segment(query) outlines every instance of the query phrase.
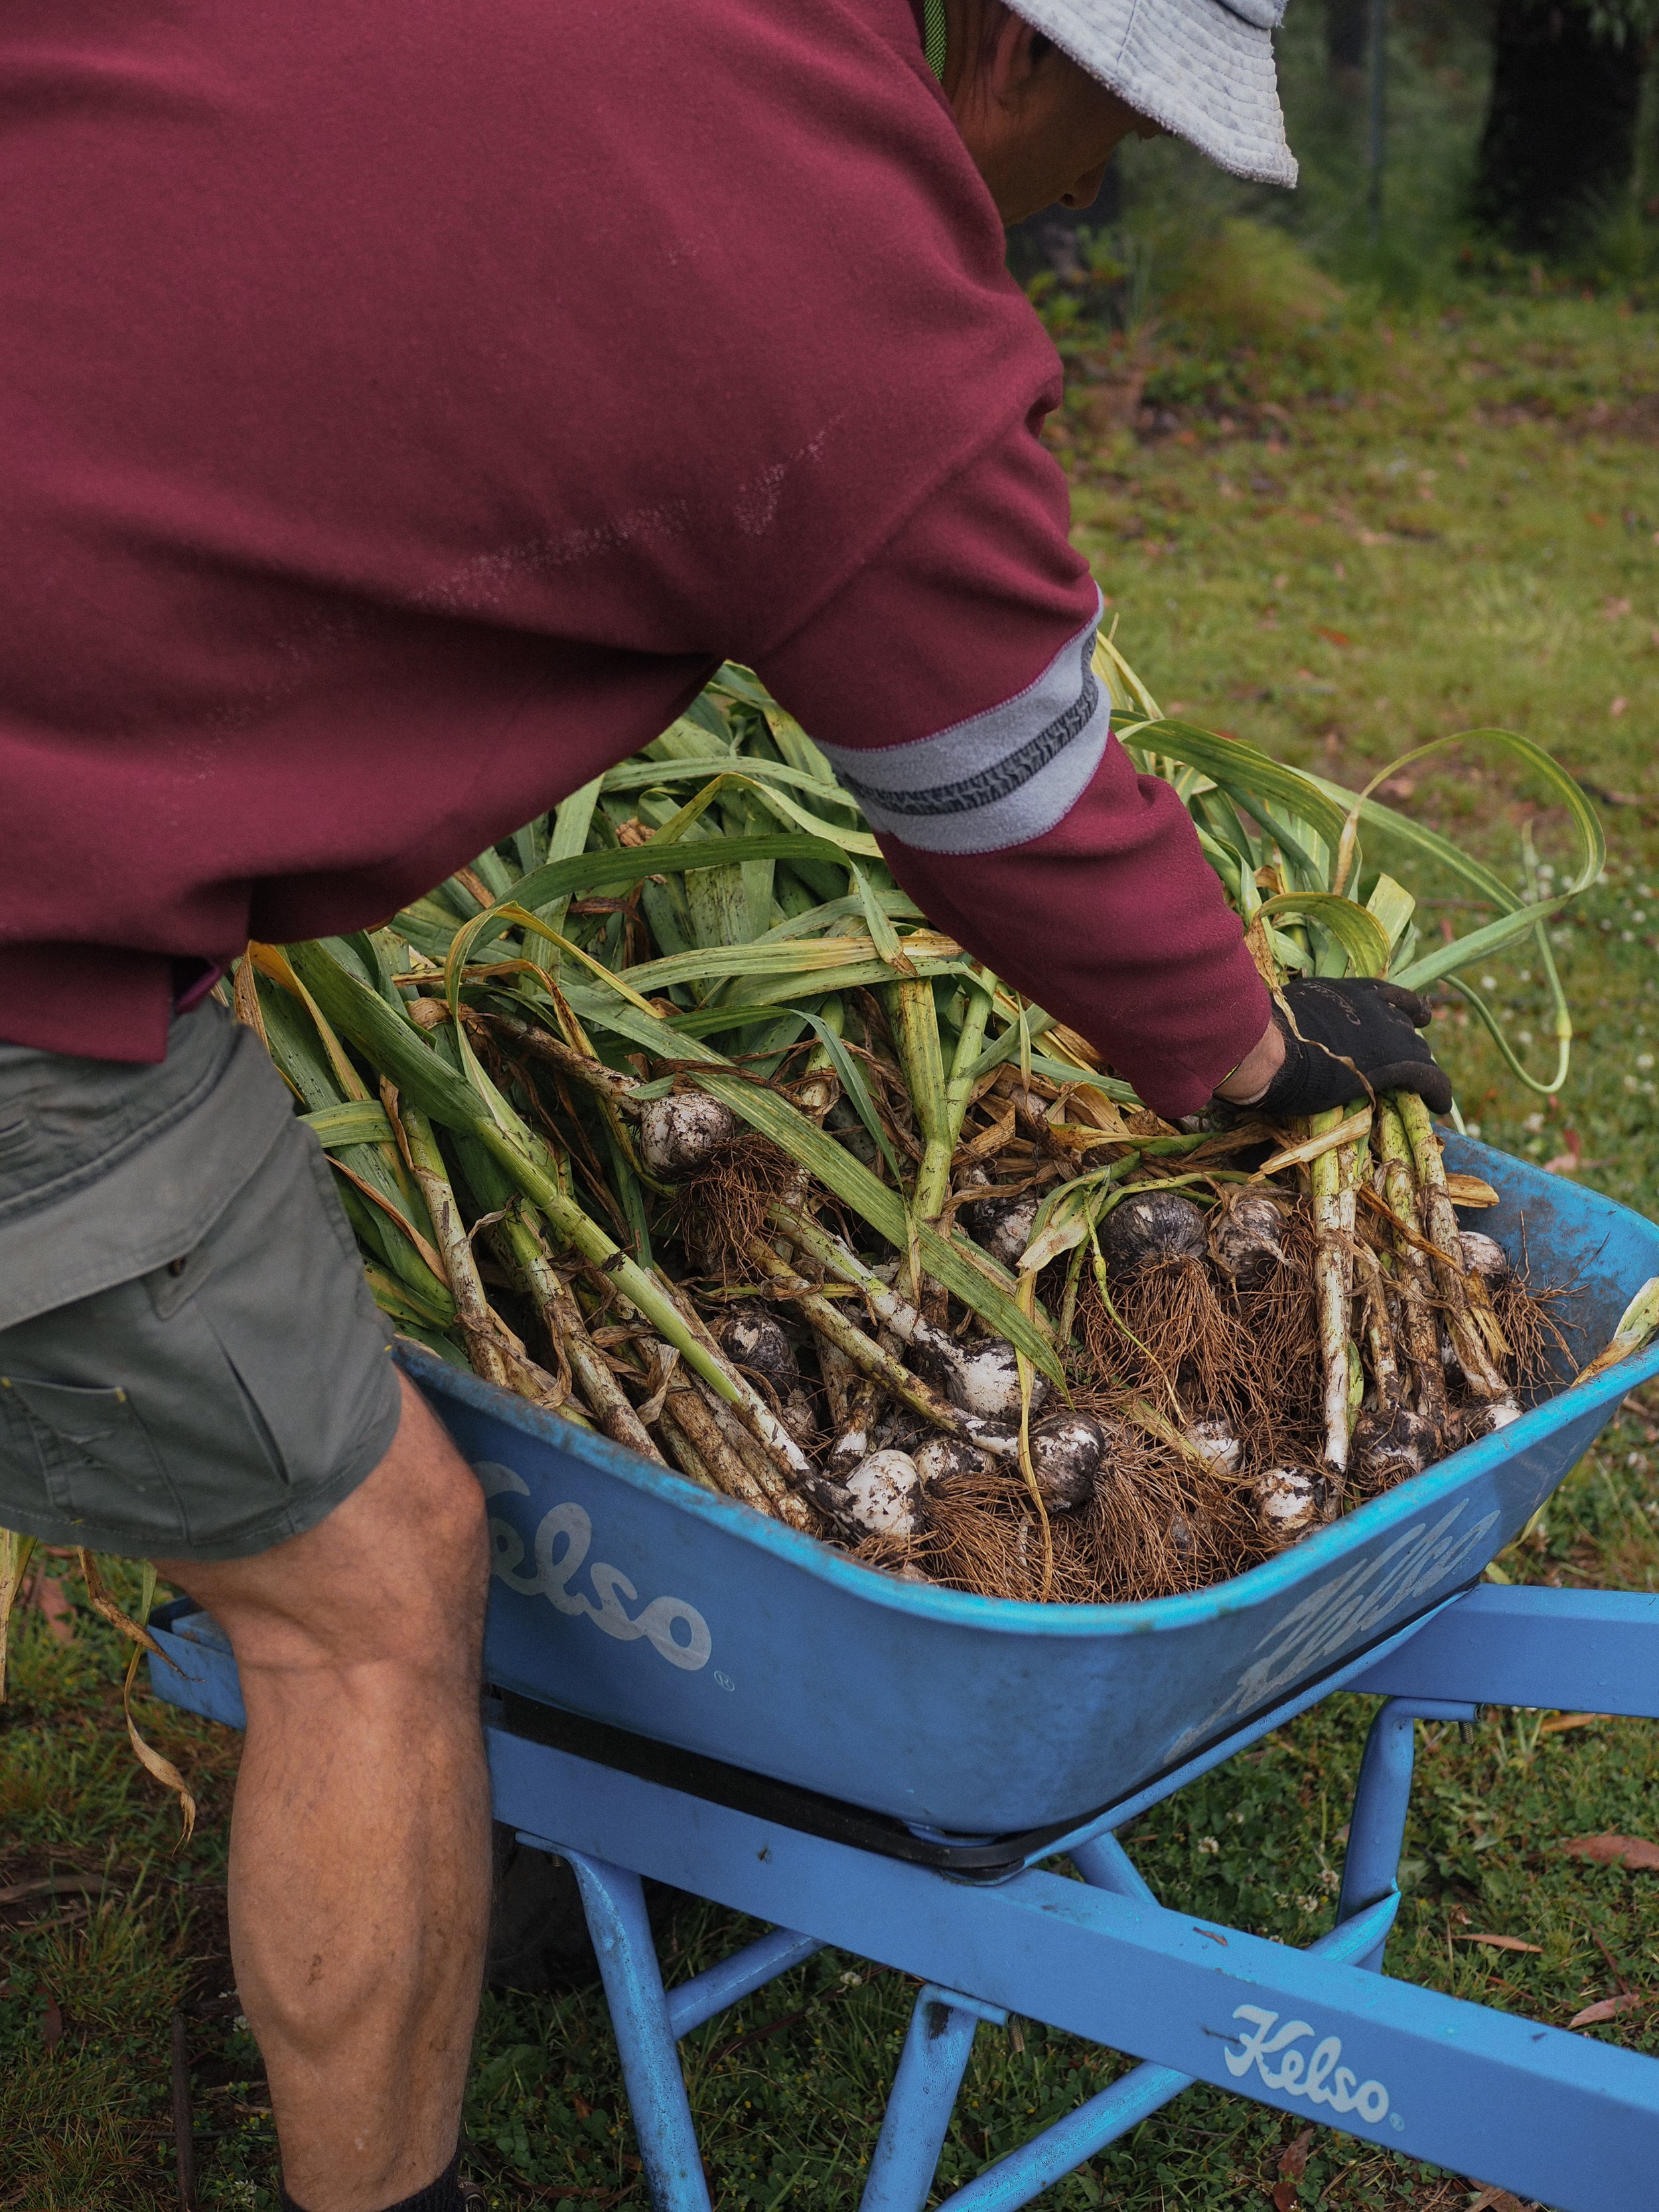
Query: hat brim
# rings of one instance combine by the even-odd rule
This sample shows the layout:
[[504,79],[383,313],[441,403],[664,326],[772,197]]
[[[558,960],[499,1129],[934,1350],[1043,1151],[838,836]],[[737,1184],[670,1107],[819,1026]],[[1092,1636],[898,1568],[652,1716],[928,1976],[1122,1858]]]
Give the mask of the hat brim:
[[1052,39],[1082,67],[1146,117],[1196,146],[1218,166],[1242,179],[1291,186],[1297,182],[1297,165],[1286,141],[1270,30],[1246,22],[1218,0],[1013,0],[1018,15]]

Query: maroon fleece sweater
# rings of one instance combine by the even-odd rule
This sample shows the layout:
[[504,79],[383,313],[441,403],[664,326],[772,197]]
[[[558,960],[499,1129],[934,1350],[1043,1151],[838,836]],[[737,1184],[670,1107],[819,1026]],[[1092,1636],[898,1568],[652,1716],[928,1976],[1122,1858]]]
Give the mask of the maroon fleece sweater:
[[1085,666],[1097,590],[1068,541],[1066,487],[1036,434],[1060,388],[1054,353],[1004,268],[998,220],[926,66],[908,0],[11,0],[0,23],[0,1038],[67,1053],[139,1061],[161,1055],[176,962],[373,923],[665,726],[726,655],[755,665],[865,799],[896,876],[934,921],[1081,1031],[1165,1111],[1194,1109],[1267,1026],[1267,1002],[1181,807],[1109,742]]

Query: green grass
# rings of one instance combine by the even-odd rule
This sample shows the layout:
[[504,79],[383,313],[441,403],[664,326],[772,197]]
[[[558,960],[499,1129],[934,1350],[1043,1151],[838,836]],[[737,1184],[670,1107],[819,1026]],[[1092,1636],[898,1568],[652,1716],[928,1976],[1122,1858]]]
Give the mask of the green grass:
[[[1424,737],[1491,721],[1539,737],[1609,803],[1609,878],[1554,945],[1580,1023],[1572,1078],[1558,1106],[1534,1100],[1449,1004],[1436,1030],[1468,1116],[1500,1146],[1555,1158],[1577,1136],[1584,1179],[1650,1212],[1659,1209],[1652,977],[1659,872],[1659,779],[1651,744],[1659,699],[1659,402],[1643,405],[1653,325],[1599,303],[1471,303],[1460,322],[1366,339],[1367,371],[1346,403],[1240,403],[1231,419],[1173,404],[1146,441],[1090,433],[1079,406],[1061,436],[1077,486],[1079,529],[1120,620],[1119,641],[1164,702],[1352,782]],[[197,1839],[178,1852],[172,1805],[132,1764],[120,1729],[116,1638],[82,1607],[66,1650],[34,1614],[21,1627],[14,1702],[0,1721],[0,1886],[52,1871],[106,1877],[104,1894],[0,1908],[0,2212],[168,2212],[177,2204],[167,2099],[171,2014],[187,2017],[205,2212],[267,2212],[273,2143],[256,2048],[240,2028],[223,1941],[222,1873],[235,1737],[140,1698],[146,1732],[189,1772],[204,1802]],[[1598,1830],[1652,1832],[1659,1730],[1627,1722],[1546,1734],[1528,1714],[1424,1731],[1392,1972],[1558,2024],[1618,1985],[1659,1991],[1659,1881],[1566,1859],[1560,1839]],[[691,2095],[721,2208],[854,2203],[914,1994],[903,1978],[825,1954],[687,2041]],[[1128,1843],[1167,1903],[1301,1943],[1328,1924],[1345,1817],[1371,1701],[1338,1698],[1146,1817]],[[474,2163],[498,2212],[564,2201],[644,2212],[603,2003],[588,1990],[489,1997],[468,2115]],[[1058,2212],[1105,2203],[1133,2212],[1267,2205],[1295,2122],[1209,2091],[1194,2091],[1044,2198]],[[1659,1574],[1658,1407],[1630,1408],[1504,1565],[1516,1577],[1651,1589]],[[1103,2084],[1125,2063],[1030,2022],[981,2031],[941,2176],[954,2184]],[[1300,2201],[1335,2208],[1449,2208],[1468,2203],[1465,2183],[1322,2131],[1311,2142]],[[1474,756],[1390,796],[1514,868],[1527,797]],[[742,1937],[730,1916],[699,1905],[674,1923],[670,1972],[692,1972]],[[1542,1014],[1536,963],[1522,954],[1490,969],[1520,1029]],[[1659,2050],[1659,2006],[1591,2031],[1632,2049]],[[1457,1941],[1470,1933],[1514,1935],[1539,1951],[1505,1953]],[[1553,823],[1533,824],[1547,860]]]
[[[1653,1069],[1659,1011],[1654,984],[1659,885],[1659,403],[1651,381],[1652,317],[1623,317],[1611,302],[1472,302],[1455,325],[1379,332],[1377,379],[1347,398],[1220,413],[1165,408],[1148,441],[1091,436],[1083,384],[1055,435],[1076,478],[1077,531],[1119,618],[1118,641],[1164,706],[1353,785],[1424,739],[1485,724],[1513,727],[1544,743],[1602,801],[1611,848],[1606,882],[1552,937],[1578,1026],[1571,1083],[1553,1105],[1527,1092],[1464,1012],[1448,1003],[1436,1032],[1468,1118],[1503,1147],[1554,1158],[1578,1139],[1587,1180],[1650,1212],[1659,1209],[1659,1127]],[[1474,747],[1388,797],[1468,843],[1520,884],[1520,826],[1531,820],[1546,864],[1562,855],[1553,818],[1490,756]],[[1537,1024],[1523,1058],[1546,1074],[1553,1060],[1538,958],[1526,947],[1487,966],[1517,1034]]]

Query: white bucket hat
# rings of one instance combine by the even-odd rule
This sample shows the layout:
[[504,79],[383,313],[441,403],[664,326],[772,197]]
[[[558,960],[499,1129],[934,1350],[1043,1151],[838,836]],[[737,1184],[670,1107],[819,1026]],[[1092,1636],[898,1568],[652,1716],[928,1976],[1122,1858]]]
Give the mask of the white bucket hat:
[[1286,141],[1271,37],[1283,19],[1286,0],[1010,0],[1015,12],[1139,112],[1195,145],[1220,167],[1241,178],[1291,186],[1297,181],[1297,166]]

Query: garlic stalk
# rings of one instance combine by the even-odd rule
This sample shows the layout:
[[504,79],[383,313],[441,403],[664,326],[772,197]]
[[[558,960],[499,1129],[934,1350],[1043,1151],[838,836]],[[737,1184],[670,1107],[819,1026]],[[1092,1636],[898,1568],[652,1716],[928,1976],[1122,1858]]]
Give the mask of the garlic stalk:
[[522,1346],[489,1306],[465,1224],[429,1119],[404,1098],[398,1109],[410,1170],[426,1204],[455,1307],[456,1321],[476,1370],[484,1378],[533,1402],[556,1408],[565,1395],[554,1377],[529,1358]]
[[[1313,1267],[1322,1380],[1323,1460],[1334,1474],[1340,1476],[1347,1466],[1351,1433],[1349,1393],[1349,1318],[1352,1282],[1353,1187],[1346,1165],[1350,1147],[1344,1146],[1321,1152],[1308,1163],[1316,1246]],[[1344,1118],[1343,1109],[1336,1108],[1309,1118],[1308,1137],[1317,1138],[1339,1126]]]
[[1402,1231],[1422,1229],[1410,1146],[1395,1095],[1380,1100],[1376,1126],[1382,1188],[1381,1194],[1395,1219],[1395,1265],[1401,1297],[1407,1347],[1416,1389],[1417,1412],[1438,1427],[1443,1426],[1446,1413],[1444,1376],[1439,1354],[1438,1331],[1427,1255]]
[[[933,1366],[941,1376],[949,1395],[964,1412],[988,1420],[1012,1423],[1019,1419],[1021,1404],[1016,1355],[1001,1340],[975,1340],[963,1346],[930,1322],[834,1237],[795,1209],[779,1203],[770,1209],[771,1221],[827,1273],[860,1292],[874,1317]],[[1050,1393],[1046,1377],[1035,1378],[1033,1405],[1040,1409]]]
[[589,1337],[576,1299],[553,1265],[527,1203],[520,1198],[489,1233],[499,1254],[520,1279],[553,1343],[567,1360],[600,1430],[613,1440],[661,1464],[663,1457],[606,1360]]
[[1422,1203],[1425,1231],[1437,1254],[1431,1263],[1444,1309],[1447,1326],[1461,1370],[1473,1395],[1487,1401],[1504,1397],[1508,1387],[1495,1364],[1485,1334],[1476,1322],[1462,1262],[1456,1217],[1446,1183],[1443,1164],[1428,1109],[1415,1093],[1402,1091],[1395,1095],[1416,1171]]
[[788,1297],[820,1338],[831,1346],[863,1374],[933,1425],[999,1457],[1014,1457],[1018,1450],[1017,1435],[948,1401],[852,1322],[835,1301],[813,1290],[790,1265],[762,1240],[755,1239],[746,1247],[746,1258],[775,1283],[777,1295]]

